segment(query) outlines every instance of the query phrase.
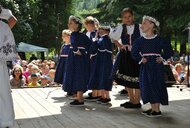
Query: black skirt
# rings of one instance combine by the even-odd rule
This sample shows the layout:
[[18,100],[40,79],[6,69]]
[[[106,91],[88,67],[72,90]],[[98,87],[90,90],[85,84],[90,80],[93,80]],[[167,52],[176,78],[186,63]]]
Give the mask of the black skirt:
[[140,65],[134,60],[133,59],[131,55],[131,52],[127,51],[121,51],[117,54],[113,69],[112,73],[113,79],[117,84],[122,85],[129,88],[134,88],[138,89],[139,87],[139,73]]

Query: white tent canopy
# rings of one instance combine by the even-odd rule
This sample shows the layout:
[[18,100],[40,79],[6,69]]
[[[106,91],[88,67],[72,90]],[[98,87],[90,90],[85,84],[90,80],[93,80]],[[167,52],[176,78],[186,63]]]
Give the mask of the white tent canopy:
[[33,45],[22,42],[20,42],[17,47],[17,52],[48,52],[48,49],[46,48]]

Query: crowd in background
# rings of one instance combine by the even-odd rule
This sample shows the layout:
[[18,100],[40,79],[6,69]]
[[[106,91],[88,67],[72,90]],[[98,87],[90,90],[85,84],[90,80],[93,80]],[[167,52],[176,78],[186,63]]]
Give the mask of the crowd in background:
[[[10,83],[12,87],[12,88],[29,87],[44,87],[51,86],[55,85],[54,81],[55,71],[55,62],[52,60],[44,60],[42,61],[41,59],[33,58],[34,59],[30,59],[30,61],[17,59],[17,60],[12,62],[12,69],[10,69]],[[33,54],[32,56],[34,56]]]

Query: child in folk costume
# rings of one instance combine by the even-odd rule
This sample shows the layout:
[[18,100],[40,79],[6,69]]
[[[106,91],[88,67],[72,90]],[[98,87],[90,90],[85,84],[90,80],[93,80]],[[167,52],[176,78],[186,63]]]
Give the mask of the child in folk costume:
[[[101,100],[100,98],[97,102],[102,104],[106,104],[110,102],[111,101],[109,91],[111,91],[112,87],[112,80],[111,75],[113,66],[112,57],[112,43],[110,38],[109,37],[110,28],[107,26],[101,26],[98,31],[100,38],[98,39],[96,48],[98,49],[97,56],[96,65],[95,69],[96,68],[97,75],[96,78],[97,86],[97,90],[101,90]],[[91,57],[92,59],[92,56]]]
[[148,16],[144,16],[143,19],[141,28],[145,35],[137,40],[135,42],[132,48],[132,55],[134,59],[138,61],[141,65],[140,72],[140,78],[139,76],[140,82],[140,86],[142,99],[144,104],[149,103],[151,104],[151,109],[147,110],[142,113],[149,117],[154,117],[161,116],[160,105],[160,104],[164,105],[168,105],[168,96],[164,78],[164,70],[163,59],[169,59],[172,55],[173,53],[170,42],[166,42],[157,35],[159,27],[159,23],[155,18]]
[[64,85],[65,91],[72,92],[72,93],[77,92],[77,97],[74,101],[69,104],[72,106],[83,106],[84,104],[83,94],[86,90],[87,92],[87,87],[89,76],[89,64],[90,60],[89,55],[89,51],[92,41],[84,34],[80,32],[80,31],[82,27],[82,23],[80,19],[80,18],[74,16],[70,16],[68,26],[71,31],[72,31],[71,36],[71,45],[67,62],[66,73],[65,72]]
[[62,31],[62,39],[64,43],[62,46],[60,56],[56,70],[54,81],[55,82],[61,84],[63,83],[64,76],[66,68],[66,63],[68,56],[68,55],[70,48],[70,39],[71,31],[66,29]]
[[[134,14],[132,10],[128,8],[124,8],[122,12],[122,24],[121,24],[112,31],[110,33],[110,37],[119,49],[120,49],[115,61],[113,69],[113,76],[115,76],[114,74],[117,72],[117,76],[116,76],[115,81],[119,84],[123,85],[127,91],[128,93],[129,98],[129,102],[126,102],[120,105],[121,107],[130,108],[141,108],[140,97],[139,83],[138,79],[139,75],[139,66],[137,62],[132,58],[131,53],[131,49],[133,45],[133,42],[142,35],[139,24],[134,23]],[[119,40],[121,40],[121,43],[119,43]]]
[[11,93],[11,89],[8,72],[6,61],[16,59],[17,55],[16,53],[16,49],[14,37],[12,32],[10,28],[12,28],[16,23],[16,19],[12,14],[10,10],[6,9],[3,9],[0,5],[0,19],[4,19],[8,21],[8,25],[2,21],[0,20],[0,62],[0,82],[1,80],[0,87],[0,127],[2,128],[6,127],[13,128],[14,122],[14,116],[13,103]]
[[[95,54],[91,57],[90,62],[90,76],[88,85],[88,89],[93,91],[91,92],[93,93],[89,93],[89,97],[86,97],[85,100],[88,101],[97,101],[99,97],[98,96],[97,83],[96,85],[97,81],[96,79],[97,75],[96,73],[95,75],[96,69],[96,63],[97,57],[96,55],[98,54]],[[84,20],[84,25],[87,31],[86,34],[89,38],[91,41],[92,39],[92,44],[90,49],[90,53],[91,52],[95,50],[97,52],[95,39],[97,35],[97,31],[96,22],[94,18],[95,17],[89,16]],[[99,92],[99,95],[101,95],[101,92]]]

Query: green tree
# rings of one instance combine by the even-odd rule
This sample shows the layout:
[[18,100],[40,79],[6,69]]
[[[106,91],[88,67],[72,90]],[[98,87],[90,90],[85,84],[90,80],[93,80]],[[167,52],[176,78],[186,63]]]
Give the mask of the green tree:
[[161,25],[161,32],[160,30],[161,36],[166,37],[169,39],[175,39],[177,43],[182,38],[183,33],[182,32],[183,30],[187,25],[190,21],[190,1],[188,0],[182,0],[184,1],[178,0],[124,0],[126,1],[120,0],[105,0],[104,2],[98,5],[98,9],[100,10],[99,17],[102,21],[105,21],[118,23],[120,20],[120,12],[121,12],[123,8],[128,7],[132,8],[135,12],[137,22],[141,22],[143,14],[144,15],[149,15],[154,17],[160,21]]
[[15,37],[17,43],[22,41],[27,42],[29,42],[37,45],[44,46],[50,48],[54,48],[59,46],[60,37],[62,29],[66,29],[69,15],[72,13],[73,1],[71,0],[13,0],[0,0],[0,3],[6,8],[8,8],[12,10],[13,14],[17,17],[18,21],[16,25],[13,29],[13,30]]
[[72,13],[72,0],[40,0],[39,7],[40,8],[39,15],[37,18],[38,24],[37,24],[33,26],[34,34],[32,41],[38,44],[38,45],[43,46],[49,48],[56,48],[56,52],[58,53],[61,46],[61,34],[62,30],[67,28],[67,24],[69,15]]
[[[0,2],[3,6],[5,8],[9,8],[11,10],[18,20],[16,25],[13,29],[13,32],[15,37],[16,43],[23,41],[27,41],[31,39],[33,34],[32,26],[31,25],[31,17],[32,19],[34,15],[30,15],[33,14],[37,14],[36,11],[38,10],[38,6],[36,4],[38,0],[35,1],[31,0],[13,0],[15,1],[9,0],[0,0]],[[35,20],[32,21],[33,22],[35,22]]]

